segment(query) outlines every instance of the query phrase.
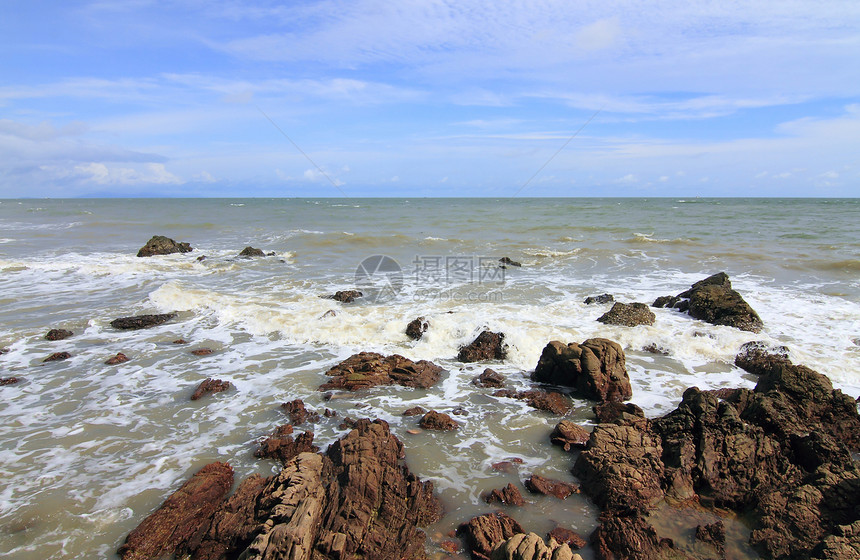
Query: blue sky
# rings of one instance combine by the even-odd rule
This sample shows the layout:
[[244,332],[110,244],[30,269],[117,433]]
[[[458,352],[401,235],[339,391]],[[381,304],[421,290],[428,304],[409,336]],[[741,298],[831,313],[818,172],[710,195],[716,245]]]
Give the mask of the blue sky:
[[287,2],[215,0],[57,2],[4,0],[0,14],[0,197],[171,196],[860,196],[860,1],[651,2],[629,1],[335,1]]

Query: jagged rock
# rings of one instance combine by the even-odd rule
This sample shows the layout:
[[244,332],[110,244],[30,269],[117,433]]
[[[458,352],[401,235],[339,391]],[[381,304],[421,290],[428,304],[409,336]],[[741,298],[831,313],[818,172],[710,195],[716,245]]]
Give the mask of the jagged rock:
[[55,352],[43,360],[43,363],[57,361],[61,361],[66,360],[71,358],[73,356],[68,352]]
[[656,318],[655,314],[649,310],[645,304],[641,303],[637,303],[625,304],[617,301],[609,311],[597,319],[597,321],[606,324],[633,327],[640,325],[653,325]]
[[218,379],[208,378],[200,383],[195,390],[191,397],[192,401],[197,400],[207,395],[213,394],[225,391],[232,387],[232,382],[220,380]]
[[581,491],[578,485],[555,480],[547,479],[533,473],[525,482],[525,486],[530,492],[538,494],[554,496],[559,499],[564,499],[573,494],[577,494]]
[[262,441],[259,448],[255,451],[254,456],[260,458],[273,458],[285,465],[293,458],[302,453],[308,452],[315,453],[319,448],[313,445],[314,432],[304,432],[295,438],[292,437],[293,429],[292,425],[287,424],[277,427],[275,432]]
[[462,537],[473,559],[480,560],[489,560],[491,551],[500,543],[506,541],[517,534],[523,533],[522,527],[512,518],[501,512],[495,512],[478,516],[459,526],[457,530],[457,535]]
[[583,397],[600,401],[620,401],[628,399],[632,396],[632,390],[626,369],[624,352],[618,343],[605,339],[596,338],[587,340],[581,344],[571,343],[566,345],[557,341],[550,342],[544,349],[532,377],[536,381],[575,388]]
[[627,511],[617,512],[603,512],[599,519],[600,524],[592,535],[591,540],[596,552],[597,557],[606,560],[686,560],[689,558],[674,550],[674,545],[671,539],[661,538],[650,524],[638,514]]
[[705,525],[700,525],[696,527],[695,537],[697,541],[707,543],[713,546],[717,552],[720,558],[725,558],[725,547],[726,537],[724,524],[721,520],[714,523]]
[[154,512],[147,517],[137,528],[132,531],[117,552],[124,560],[146,560],[157,559],[171,555],[186,541],[192,537],[207,523],[233,484],[233,470],[228,464],[217,462],[204,466],[176,491]]
[[596,296],[590,296],[585,299],[583,303],[588,305],[595,304],[602,304],[611,303],[615,301],[613,295],[607,293]]
[[354,391],[380,385],[400,385],[417,388],[428,388],[437,382],[444,370],[435,364],[425,360],[414,362],[402,356],[396,354],[386,357],[380,354],[371,352],[364,352],[354,355],[333,367],[325,374],[333,378],[320,387],[320,391],[335,389]]
[[4,386],[16,384],[20,382],[21,381],[19,378],[15,377],[10,377],[8,378],[0,378],[0,386]]
[[255,257],[262,257],[266,256],[264,252],[260,249],[254,248],[250,246],[246,246],[238,255],[240,257],[250,258]]
[[574,423],[566,420],[563,420],[555,426],[550,436],[551,444],[562,446],[565,451],[569,451],[573,448],[584,448],[591,433]]
[[169,313],[165,314],[151,314],[136,316],[119,318],[111,321],[110,325],[114,328],[122,330],[136,330],[158,326],[176,317],[176,313]]
[[129,359],[124,353],[120,352],[114,356],[108,359],[105,363],[107,365],[117,365],[129,361]]
[[553,391],[533,390],[518,392],[511,390],[500,390],[493,393],[493,396],[511,398],[524,401],[534,408],[552,413],[558,415],[563,415],[570,411],[571,405],[569,398],[561,393]]
[[774,346],[762,341],[752,341],[742,345],[734,361],[737,366],[744,370],[757,375],[768,371],[775,366],[790,363],[789,354],[789,349],[784,346]]
[[566,543],[561,544],[552,539],[547,543],[535,533],[520,533],[497,545],[490,554],[490,560],[583,560],[579,554],[574,554]]
[[515,457],[508,460],[502,461],[494,463],[490,466],[493,470],[505,473],[513,473],[518,469],[517,465],[523,464],[523,459]]
[[428,412],[421,406],[416,406],[406,410],[401,414],[404,416],[417,416],[421,415],[422,416]]
[[408,337],[414,340],[419,340],[427,330],[429,327],[429,323],[423,316],[415,319],[408,324],[405,332]]
[[552,539],[561,544],[567,544],[573,550],[577,550],[585,547],[589,543],[583,537],[574,531],[563,527],[557,526],[548,533],[547,538]]
[[45,335],[45,339],[51,341],[56,341],[63,340],[70,337],[75,334],[71,331],[63,329],[52,329]]
[[189,243],[183,242],[178,243],[172,239],[163,236],[155,235],[137,253],[137,257],[148,257],[158,255],[165,255],[175,253],[187,253],[193,250]]
[[449,416],[449,415],[431,410],[424,415],[419,422],[419,426],[424,429],[443,431],[448,431],[458,429],[460,425]]
[[650,343],[642,348],[643,351],[653,354],[666,356],[670,354],[669,350],[655,343]]
[[503,387],[505,379],[503,375],[487,367],[481,374],[473,379],[473,384],[479,387],[486,388],[498,388]]
[[348,290],[344,291],[338,291],[334,294],[326,297],[343,303],[351,303],[358,298],[363,297],[363,293],[357,290]]
[[483,498],[488,504],[499,503],[507,505],[520,506],[525,505],[525,501],[517,488],[510,483],[502,489],[494,489],[485,495]]
[[508,257],[503,257],[499,259],[499,261],[502,265],[518,267],[522,267],[522,264],[520,262],[514,261]]
[[295,399],[295,400],[281,404],[281,409],[289,416],[290,420],[293,425],[299,425],[305,423],[306,421],[315,422],[319,420],[320,416],[317,412],[309,411],[306,407],[302,399]]
[[759,332],[764,325],[758,315],[731,285],[729,278],[725,273],[721,272],[693,284],[690,289],[676,296],[666,296],[658,298],[651,306],[656,307],[674,307],[683,312],[688,312],[690,316],[717,325],[725,325],[752,332]]
[[606,423],[624,425],[642,425],[647,423],[643,410],[633,403],[623,403],[615,401],[607,401],[594,406],[593,411],[599,423]]
[[483,331],[472,343],[460,349],[457,358],[458,361],[467,363],[472,362],[495,360],[504,360],[506,356],[506,349],[504,343],[504,334],[487,331]]

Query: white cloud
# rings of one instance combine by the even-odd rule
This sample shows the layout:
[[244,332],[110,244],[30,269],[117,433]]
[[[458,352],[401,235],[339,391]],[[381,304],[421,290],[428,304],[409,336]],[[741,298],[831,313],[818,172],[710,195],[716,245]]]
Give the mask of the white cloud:
[[575,43],[577,48],[586,51],[590,51],[606,49],[617,45],[622,33],[621,27],[617,16],[612,18],[602,19],[581,28],[575,33]]
[[111,165],[99,162],[90,162],[90,163],[75,165],[74,171],[82,181],[94,183],[100,185],[166,185],[171,184],[178,185],[184,183],[182,179],[166,170],[164,164],[156,163],[151,163],[135,167],[130,167]]

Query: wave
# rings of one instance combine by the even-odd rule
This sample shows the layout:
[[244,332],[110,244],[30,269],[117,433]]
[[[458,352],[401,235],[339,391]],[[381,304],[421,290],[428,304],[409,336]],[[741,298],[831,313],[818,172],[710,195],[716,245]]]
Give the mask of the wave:
[[654,238],[653,233],[649,234],[634,232],[633,237],[625,240],[626,243],[636,244],[640,243],[653,244],[685,245],[696,246],[701,244],[693,238],[676,238],[672,239]]

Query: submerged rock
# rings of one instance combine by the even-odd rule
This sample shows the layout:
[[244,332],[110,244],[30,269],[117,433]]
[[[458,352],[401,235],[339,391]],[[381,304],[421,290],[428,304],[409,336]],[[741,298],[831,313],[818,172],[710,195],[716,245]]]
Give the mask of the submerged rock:
[[177,242],[172,239],[163,236],[155,235],[137,253],[137,257],[147,257],[159,255],[164,255],[176,253],[187,253],[193,250],[189,243],[183,242]]
[[325,296],[326,298],[341,302],[342,303],[350,303],[354,302],[358,298],[363,297],[363,292],[356,290],[347,290],[343,291],[338,291],[334,294],[329,296]]
[[511,390],[501,390],[493,393],[493,396],[511,398],[524,401],[534,408],[552,413],[558,415],[563,415],[570,411],[571,405],[569,398],[565,395],[555,391],[533,390],[518,392]]
[[243,249],[238,255],[240,257],[250,258],[255,257],[262,257],[266,256],[264,252],[260,249],[249,246]]
[[555,426],[550,436],[551,444],[562,446],[565,451],[569,451],[573,448],[584,448],[590,436],[589,432],[571,421],[563,420]]
[[414,340],[420,340],[429,327],[429,322],[422,316],[415,319],[408,324],[405,332],[408,337]]
[[496,360],[503,360],[506,356],[506,349],[504,343],[504,334],[487,331],[483,331],[472,343],[460,349],[457,357],[457,361],[469,363],[472,362]]
[[288,415],[292,424],[297,425],[305,423],[306,421],[317,422],[320,417],[319,413],[307,409],[302,399],[296,399],[292,401],[283,403],[281,405],[281,410]]
[[513,484],[509,483],[502,489],[494,489],[482,497],[487,504],[500,503],[505,505],[520,506],[525,505],[525,501],[518,489]]
[[577,494],[581,491],[578,485],[555,480],[547,479],[533,473],[525,482],[525,486],[530,492],[538,494],[554,496],[559,499],[564,499],[573,494]]
[[729,326],[751,332],[759,332],[764,325],[758,315],[732,286],[728,276],[724,272],[720,272],[692,285],[690,289],[676,296],[666,296],[658,298],[651,306],[656,307],[671,307],[687,313],[693,317],[717,325]]
[[585,547],[588,543],[583,537],[574,531],[563,527],[556,527],[548,533],[547,538],[552,539],[559,543],[568,544],[572,550],[577,550]]
[[486,388],[500,388],[504,386],[505,377],[494,370],[487,368],[481,374],[473,379],[473,384],[479,387]]
[[515,535],[525,532],[522,527],[511,517],[501,512],[495,512],[478,516],[459,526],[457,530],[457,535],[464,539],[467,548],[474,559],[488,560],[492,551],[498,544],[506,541]]
[[122,330],[137,330],[157,326],[167,322],[175,318],[177,313],[167,313],[165,314],[150,314],[119,318],[111,321],[110,325],[114,328]]
[[371,352],[364,352],[354,355],[329,370],[326,374],[333,378],[320,387],[321,391],[336,389],[354,391],[380,385],[398,385],[417,388],[428,388],[434,384],[440,379],[443,369],[435,364],[425,360],[415,362],[397,354],[386,357],[380,354]]
[[596,304],[602,304],[611,303],[615,301],[612,294],[605,293],[597,296],[590,296],[585,299],[583,303],[587,305]]
[[43,360],[43,363],[57,361],[61,361],[66,360],[71,358],[73,356],[68,352],[57,352],[53,353],[49,356]]
[[518,267],[522,267],[522,264],[520,262],[514,261],[508,257],[503,257],[498,260],[501,264],[501,265]]
[[643,303],[636,303],[626,304],[618,302],[606,313],[597,319],[597,321],[606,324],[633,327],[641,325],[653,325],[656,318],[655,314]]
[[44,338],[50,341],[56,341],[63,340],[70,337],[75,334],[71,331],[63,329],[50,329]]
[[214,353],[214,350],[210,348],[201,348],[190,351],[191,354],[195,356],[205,356],[210,355]]
[[105,363],[107,365],[117,365],[129,361],[129,358],[123,353],[121,352],[108,359]]
[[9,377],[7,378],[0,378],[0,386],[4,386],[16,384],[20,382],[21,381],[19,378],[15,377]]
[[232,383],[228,381],[224,381],[219,379],[208,378],[200,383],[195,390],[190,399],[193,401],[198,400],[205,396],[225,391],[232,387]]
[[449,415],[431,410],[424,415],[419,422],[419,426],[424,429],[440,431],[451,431],[459,428],[459,423],[453,420]]
[[422,416],[428,412],[421,406],[416,406],[406,410],[401,414],[404,416]]
[[550,342],[544,349],[532,377],[535,381],[574,388],[582,397],[602,401],[620,401],[628,399],[632,396],[632,389],[625,365],[625,358],[622,348],[616,343],[606,339],[596,338],[587,340],[581,344],[571,343],[566,345],[557,341]]

